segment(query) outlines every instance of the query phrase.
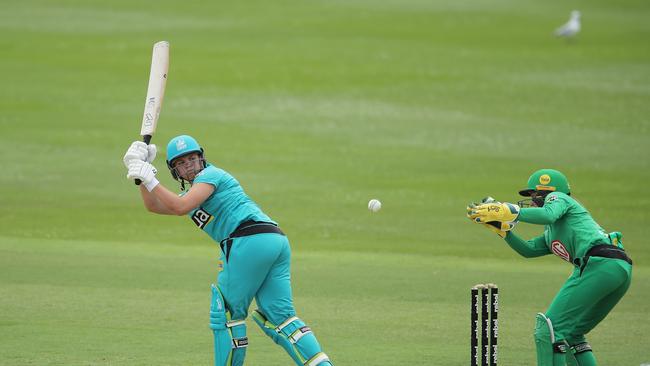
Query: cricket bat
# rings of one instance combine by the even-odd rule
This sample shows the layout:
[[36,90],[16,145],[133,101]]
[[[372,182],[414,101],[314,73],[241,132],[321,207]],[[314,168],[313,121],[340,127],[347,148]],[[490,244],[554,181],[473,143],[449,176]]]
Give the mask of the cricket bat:
[[[165,41],[160,41],[153,45],[152,59],[149,79],[140,134],[146,144],[149,144],[156,129],[164,96],[165,89],[169,64],[169,42]],[[140,185],[141,181],[138,179],[135,180],[136,185]]]

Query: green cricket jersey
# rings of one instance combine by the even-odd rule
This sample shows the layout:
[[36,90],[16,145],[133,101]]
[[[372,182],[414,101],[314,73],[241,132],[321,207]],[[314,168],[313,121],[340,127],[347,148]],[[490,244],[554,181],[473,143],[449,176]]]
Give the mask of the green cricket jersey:
[[554,192],[547,195],[543,207],[521,208],[518,221],[546,226],[542,235],[526,241],[522,239],[512,232],[508,232],[505,240],[512,248],[524,257],[535,257],[552,253],[567,261],[572,263],[573,259],[583,257],[589,248],[598,244],[611,244],[610,237],[593,219],[587,210],[577,201],[566,193]]

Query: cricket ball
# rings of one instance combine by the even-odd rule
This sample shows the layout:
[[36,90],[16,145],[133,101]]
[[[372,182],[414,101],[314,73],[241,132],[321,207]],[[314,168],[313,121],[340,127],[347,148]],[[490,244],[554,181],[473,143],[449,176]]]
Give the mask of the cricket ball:
[[368,209],[372,212],[376,212],[380,210],[382,205],[380,201],[377,199],[371,199],[368,203]]

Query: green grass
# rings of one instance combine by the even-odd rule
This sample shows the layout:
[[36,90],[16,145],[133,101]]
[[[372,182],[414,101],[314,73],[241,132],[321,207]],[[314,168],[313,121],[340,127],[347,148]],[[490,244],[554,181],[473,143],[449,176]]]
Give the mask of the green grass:
[[[171,41],[171,69],[158,133],[160,181],[172,188],[175,184],[165,171],[163,144],[182,132],[198,136],[210,161],[234,174],[263,209],[289,233],[294,253],[292,269],[296,306],[337,365],[467,365],[469,357],[469,286],[479,282],[497,282],[501,288],[500,357],[503,365],[532,365],[535,361],[532,333],[535,312],[543,311],[572,268],[557,258],[521,259],[496,237],[464,219],[465,204],[487,195],[512,201],[532,170],[552,166],[567,173],[574,193],[607,230],[621,230],[635,264],[634,281],[626,297],[588,337],[602,365],[637,365],[650,361],[644,346],[650,330],[650,262],[647,183],[650,179],[650,24],[650,6],[646,1],[588,2],[382,0],[238,2],[162,1],[30,1],[4,3],[0,18],[0,154],[2,163],[0,209],[0,365],[209,365],[212,361],[211,335],[207,326],[209,287],[215,276],[218,247],[183,218],[147,215],[121,164],[122,155],[139,130],[152,43],[162,39]],[[290,359],[251,322],[247,364],[288,365]],[[565,21],[573,7],[583,11],[583,33],[572,43],[552,38],[553,29]],[[370,198],[382,199],[383,210],[373,215],[364,207]],[[540,232],[540,227],[520,225],[517,231],[529,237]]]

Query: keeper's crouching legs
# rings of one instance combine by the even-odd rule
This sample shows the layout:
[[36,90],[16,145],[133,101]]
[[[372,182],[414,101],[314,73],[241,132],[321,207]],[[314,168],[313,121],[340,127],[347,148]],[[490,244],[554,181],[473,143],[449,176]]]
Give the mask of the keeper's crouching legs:
[[571,344],[570,352],[575,361],[574,365],[569,363],[569,356],[567,356],[567,366],[575,366],[573,365],[581,366],[597,366],[597,363],[592,351],[591,346],[585,340],[575,344]]
[[212,299],[210,313],[210,327],[213,331],[214,337],[215,359],[215,366],[243,366],[248,340],[246,334],[246,325],[244,320],[232,320],[223,300],[223,298],[217,286],[212,285]]
[[298,366],[332,366],[331,362],[325,353],[322,352],[320,345],[308,326],[301,320],[294,316],[287,319],[278,325],[271,323],[259,310],[255,310],[252,315],[253,319],[270,338],[277,344],[283,347],[295,362]]
[[556,337],[551,320],[542,313],[538,313],[536,319],[536,324],[534,336],[536,345],[537,355],[537,366],[566,366],[566,357],[569,346],[565,340],[557,340]]

